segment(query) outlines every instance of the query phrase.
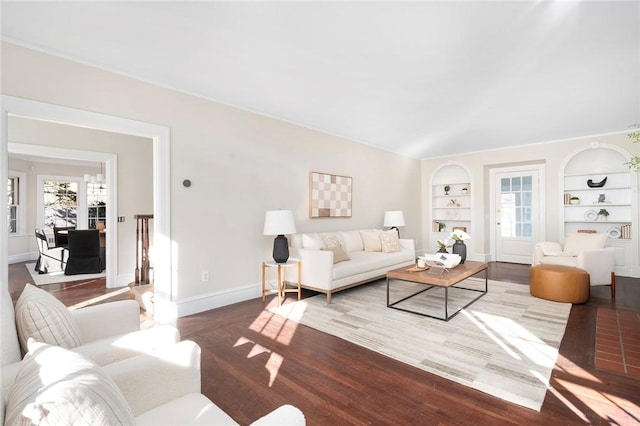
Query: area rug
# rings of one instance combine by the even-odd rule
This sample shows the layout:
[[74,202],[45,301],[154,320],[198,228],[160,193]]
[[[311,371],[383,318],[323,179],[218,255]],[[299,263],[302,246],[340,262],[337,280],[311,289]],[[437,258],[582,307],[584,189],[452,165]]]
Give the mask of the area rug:
[[40,274],[34,270],[35,266],[35,263],[24,264],[32,278],[32,283],[39,286],[44,285],[64,282],[81,281],[87,281],[106,277],[106,270],[99,274],[87,274],[69,275],[65,275],[63,271],[56,272],[52,272],[45,274]]
[[[326,304],[326,295],[319,295],[270,309],[273,313],[364,347],[426,371],[522,406],[539,411],[543,403],[572,304],[552,302],[530,296],[528,286],[494,281],[489,281],[489,293],[446,322],[386,307],[386,281],[379,281],[337,293],[332,296],[332,304]],[[432,313],[444,309],[444,288],[433,288],[403,303],[405,307]],[[417,284],[393,280],[391,287],[391,302],[398,300],[425,287]],[[449,288],[450,309],[466,305],[478,293]],[[484,287],[484,280],[466,280],[463,285],[470,288]]]

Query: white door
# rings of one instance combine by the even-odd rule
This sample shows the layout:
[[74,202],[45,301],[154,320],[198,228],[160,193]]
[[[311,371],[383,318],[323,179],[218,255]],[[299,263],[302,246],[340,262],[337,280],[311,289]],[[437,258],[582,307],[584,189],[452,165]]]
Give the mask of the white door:
[[494,201],[493,228],[495,256],[495,261],[528,264],[532,262],[534,244],[540,241],[541,230],[544,225],[543,208],[542,204],[543,196],[540,191],[545,187],[540,183],[544,175],[544,169],[542,165],[527,166],[502,169],[498,169],[493,173]]

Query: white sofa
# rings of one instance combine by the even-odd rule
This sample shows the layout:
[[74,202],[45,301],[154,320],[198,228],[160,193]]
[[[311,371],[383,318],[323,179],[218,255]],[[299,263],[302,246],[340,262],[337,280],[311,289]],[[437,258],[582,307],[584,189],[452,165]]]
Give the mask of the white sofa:
[[588,271],[591,286],[604,285],[612,285],[611,294],[615,297],[615,248],[606,247],[608,233],[571,233],[566,236],[564,246],[556,242],[542,242],[535,244],[533,266],[540,265],[558,265],[574,267]]
[[[107,303],[70,311],[49,293],[28,284],[20,297],[19,315],[24,315],[29,321],[23,321],[20,328],[16,326],[16,312],[10,295],[7,291],[0,292],[1,306],[1,327],[0,376],[1,382],[0,415],[2,414],[6,395],[22,365],[22,354],[26,352],[26,340],[31,336],[49,343],[62,344],[83,355],[100,365],[104,365],[144,353],[156,351],[174,344],[181,339],[179,332],[175,327],[161,326],[146,330],[140,330],[140,306],[134,301],[128,300]],[[20,339],[25,342],[25,346],[21,348]]]
[[[7,425],[20,424],[132,425],[238,425],[234,420],[201,393],[200,347],[192,341],[183,341],[154,354],[143,354],[101,367],[78,353],[60,347],[37,342],[32,339],[28,342],[29,350],[7,396],[5,419]],[[255,425],[281,425],[304,426],[305,416],[295,407],[286,404],[254,422]]]
[[[383,277],[390,270],[415,264],[415,244],[413,239],[399,239],[396,230],[385,231],[372,229],[299,234],[289,236],[290,257],[301,261],[301,287],[324,293],[327,297],[327,303],[331,303],[332,293]],[[285,279],[289,282],[297,282],[297,271],[293,268],[286,268]]]

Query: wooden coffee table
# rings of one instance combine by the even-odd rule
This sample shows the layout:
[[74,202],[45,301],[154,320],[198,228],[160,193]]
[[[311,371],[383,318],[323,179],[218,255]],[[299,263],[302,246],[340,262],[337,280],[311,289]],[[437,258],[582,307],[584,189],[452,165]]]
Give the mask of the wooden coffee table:
[[[487,262],[467,261],[452,269],[432,268],[427,270],[414,272],[406,271],[410,268],[405,267],[389,271],[386,276],[387,286],[387,307],[441,320],[448,321],[488,292]],[[398,304],[435,287],[443,287],[445,291],[445,296],[444,317],[435,316],[411,310],[396,306]],[[448,289],[466,279],[484,271],[485,284],[483,290],[474,289],[456,286],[456,288],[480,293],[479,295],[462,307],[456,310],[453,314],[449,315],[448,308]],[[389,290],[390,280],[398,280],[416,283],[424,284],[428,287],[394,302],[390,302]]]

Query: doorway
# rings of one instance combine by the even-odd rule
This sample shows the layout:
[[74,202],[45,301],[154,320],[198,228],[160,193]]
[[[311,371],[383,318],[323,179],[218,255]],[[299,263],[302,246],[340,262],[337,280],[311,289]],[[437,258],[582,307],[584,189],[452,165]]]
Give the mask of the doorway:
[[[0,180],[7,181],[7,153],[8,149],[7,130],[8,117],[12,115],[125,134],[153,139],[153,173],[154,255],[156,260],[154,289],[155,295],[154,317],[156,321],[171,323],[176,319],[176,310],[172,301],[174,293],[171,249],[170,214],[170,133],[168,127],[92,112],[9,96],[1,95],[1,106],[0,121],[2,126],[0,149]],[[7,291],[8,261],[6,233],[0,246],[0,290]],[[7,209],[0,209],[0,222],[7,221]],[[4,184],[0,190],[0,197],[7,199],[7,189]]]
[[491,235],[492,257],[495,261],[528,264],[532,262],[534,245],[541,240],[545,224],[544,211],[544,173],[545,169],[543,164],[528,165],[496,168],[490,170],[491,204]]

